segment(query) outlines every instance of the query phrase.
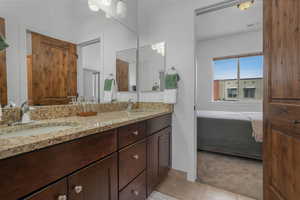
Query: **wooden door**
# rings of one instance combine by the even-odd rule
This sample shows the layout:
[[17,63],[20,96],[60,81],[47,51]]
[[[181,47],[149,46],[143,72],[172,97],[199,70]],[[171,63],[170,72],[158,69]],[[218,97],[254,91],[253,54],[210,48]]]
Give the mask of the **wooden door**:
[[28,66],[28,89],[29,101],[31,105],[53,105],[69,103],[70,99],[69,96],[77,96],[77,64],[76,45],[71,43],[59,40],[35,33],[32,33],[32,63],[31,70]]
[[[5,50],[0,52],[0,103],[2,106],[7,104],[7,79],[6,62],[6,52]],[[5,36],[5,20],[2,18],[0,18],[0,34],[4,36]]]
[[116,64],[117,68],[116,69],[116,76],[117,80],[118,88],[119,91],[128,92],[129,90],[129,63],[119,59],[117,59]]
[[264,200],[298,200],[300,197],[300,11],[300,0],[264,0],[264,45],[265,67],[265,83],[264,116]]
[[68,180],[64,179],[47,187],[41,191],[38,192],[25,199],[26,200],[67,200],[67,191],[68,193],[67,186],[67,181]]
[[115,153],[114,155],[102,161],[100,161],[95,164],[76,173],[68,178],[69,184],[69,199],[76,200],[118,200],[118,191],[117,160],[117,156]]

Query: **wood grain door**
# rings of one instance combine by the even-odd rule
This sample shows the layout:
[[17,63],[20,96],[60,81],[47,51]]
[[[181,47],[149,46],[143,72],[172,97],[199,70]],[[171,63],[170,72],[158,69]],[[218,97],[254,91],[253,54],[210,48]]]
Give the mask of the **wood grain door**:
[[52,105],[69,103],[70,99],[69,96],[77,96],[77,64],[76,45],[71,43],[59,40],[35,33],[32,33],[32,63],[31,70],[28,66],[28,89],[29,101],[31,105]]
[[129,90],[129,63],[119,59],[117,59],[116,64],[117,68],[116,69],[116,76],[117,80],[118,88],[119,91],[128,92]]
[[[0,54],[0,103],[2,106],[7,104],[7,79],[6,62],[6,51],[1,51]],[[4,36],[5,36],[5,20],[2,18],[0,18],[0,34]]]
[[117,154],[114,155],[102,161],[100,161],[89,167],[81,170],[68,178],[69,184],[69,199],[74,200],[118,200],[118,191],[117,158]]
[[67,200],[68,195],[67,180],[65,179],[62,180],[49,186],[27,198],[24,200]]
[[300,11],[300,0],[264,0],[264,45],[265,67],[264,128],[264,200],[298,200],[300,197]]

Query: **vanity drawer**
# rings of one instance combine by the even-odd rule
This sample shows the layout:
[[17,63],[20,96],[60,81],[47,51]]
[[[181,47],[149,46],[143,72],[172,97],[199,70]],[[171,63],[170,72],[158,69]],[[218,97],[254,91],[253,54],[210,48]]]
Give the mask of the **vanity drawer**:
[[68,190],[67,185],[67,181],[68,180],[64,179],[47,187],[41,191],[38,192],[25,199],[26,200],[51,200],[66,199],[68,194],[67,195]]
[[142,141],[142,142],[132,145],[119,152],[119,190],[123,189],[124,187],[136,177],[144,170],[146,169],[146,141]]
[[145,171],[140,175],[126,187],[119,193],[119,200],[145,200],[146,198],[146,173]]
[[133,124],[123,127],[119,128],[118,131],[119,148],[122,148],[128,145],[132,144],[137,141],[144,139],[146,136],[146,122],[142,122]]
[[172,122],[172,115],[170,114],[162,116],[152,119],[148,120],[147,123],[146,128],[147,126],[147,135],[151,135],[161,130],[170,126],[171,126]]
[[116,130],[105,132],[89,136],[69,142],[53,146],[4,160],[0,160],[0,174],[1,180],[10,180],[8,181],[0,181],[0,199],[11,200],[16,200],[53,182],[108,155],[116,151],[117,151],[117,134]]

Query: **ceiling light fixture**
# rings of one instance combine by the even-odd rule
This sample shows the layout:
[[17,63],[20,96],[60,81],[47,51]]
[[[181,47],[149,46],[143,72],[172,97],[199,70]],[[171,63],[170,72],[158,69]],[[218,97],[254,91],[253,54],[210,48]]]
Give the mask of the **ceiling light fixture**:
[[112,0],[102,0],[102,4],[105,6],[111,6],[112,2]]
[[254,2],[254,0],[250,0],[252,1],[248,1],[238,4],[237,6],[239,9],[243,11],[248,9],[253,6]]
[[88,5],[91,11],[96,12],[97,12],[101,9],[100,8],[99,2],[100,4],[99,0],[88,0]]
[[123,17],[121,18],[125,18],[127,14],[127,4],[123,1],[125,0],[119,0],[117,4],[116,11],[118,16]]

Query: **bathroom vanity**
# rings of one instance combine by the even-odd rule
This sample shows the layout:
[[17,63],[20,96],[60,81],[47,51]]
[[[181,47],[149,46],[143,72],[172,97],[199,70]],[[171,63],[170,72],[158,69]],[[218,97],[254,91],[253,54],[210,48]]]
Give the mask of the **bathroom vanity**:
[[[140,113],[133,114],[128,121],[117,122],[98,128],[74,129],[73,134],[68,134],[68,137],[61,134],[60,137],[44,139],[35,143],[37,146],[25,144],[21,148],[23,153],[9,157],[0,160],[0,199],[11,200],[21,199],[30,200],[118,200],[144,200],[164,178],[167,174],[171,164],[171,113],[158,112]],[[96,122],[100,116],[84,120]],[[120,115],[124,112],[115,112],[114,115]],[[77,130],[82,133],[76,135]],[[11,152],[12,155],[17,153]]]

